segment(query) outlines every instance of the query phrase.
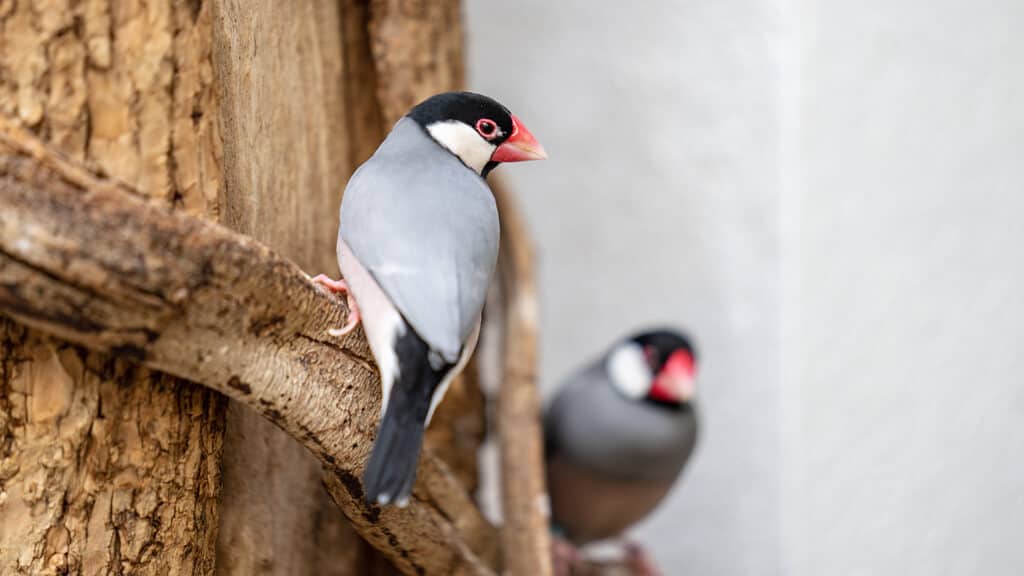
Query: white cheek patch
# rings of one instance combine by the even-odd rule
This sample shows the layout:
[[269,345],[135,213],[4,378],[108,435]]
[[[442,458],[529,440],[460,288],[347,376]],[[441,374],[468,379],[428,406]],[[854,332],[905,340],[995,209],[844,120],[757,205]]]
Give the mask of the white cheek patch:
[[432,138],[457,156],[468,166],[478,173],[482,172],[496,149],[494,145],[480,136],[474,128],[462,122],[454,120],[431,123],[427,128]]
[[607,360],[606,367],[612,383],[620,393],[631,399],[642,399],[648,394],[653,378],[642,349],[639,345],[631,342],[617,346],[611,353]]

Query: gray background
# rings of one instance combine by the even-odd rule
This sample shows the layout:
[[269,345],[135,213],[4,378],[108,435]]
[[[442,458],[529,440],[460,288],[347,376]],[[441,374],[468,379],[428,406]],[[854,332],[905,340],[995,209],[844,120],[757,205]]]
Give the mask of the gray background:
[[1018,574],[1024,569],[1024,392],[1021,355],[1024,182],[1024,3],[1009,0],[978,3],[918,0],[819,3],[777,0],[611,2],[467,1],[471,86],[510,105],[548,149],[551,161],[498,170],[516,186],[539,248],[542,304],[542,376],[545,389],[626,331],[652,322],[685,325],[696,337],[703,354],[700,389],[705,428],[698,454],[668,503],[636,531],[670,574]]

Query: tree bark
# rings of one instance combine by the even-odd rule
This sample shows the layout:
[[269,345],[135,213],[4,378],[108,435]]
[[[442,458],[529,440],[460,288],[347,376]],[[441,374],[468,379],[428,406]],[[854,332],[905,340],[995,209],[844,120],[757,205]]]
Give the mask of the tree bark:
[[[182,223],[166,207],[218,220],[277,249],[307,271],[333,273],[337,208],[344,183],[403,112],[432,93],[461,87],[463,80],[461,16],[458,1],[343,0],[306,2],[46,0],[0,4],[0,113],[63,150],[71,163],[29,143],[43,171],[35,174],[20,161],[4,166],[9,180],[0,221],[11,235],[0,260],[0,290],[7,314],[74,342],[201,382],[240,401],[228,410],[223,503],[218,509],[225,402],[219,395],[109,356],[83,350],[2,320],[0,330],[0,573],[212,573],[215,554],[221,574],[382,574],[390,572],[329,505],[319,478],[359,532],[405,573],[489,573],[497,563],[496,541],[467,493],[477,485],[476,453],[484,433],[483,398],[470,370],[453,384],[429,431],[413,506],[406,510],[380,509],[363,504],[358,477],[376,422],[376,374],[363,341],[325,342],[322,329],[343,318],[343,307],[317,291],[289,263],[241,240]],[[543,536],[517,539],[515,566],[534,566]],[[535,482],[505,504],[535,519]],[[533,466],[535,441],[529,440],[505,466]],[[46,229],[53,244],[27,248],[17,241]],[[90,253],[74,252],[60,238],[87,243]],[[129,186],[96,178],[89,168],[102,170]],[[544,526],[533,520],[505,527],[509,531]],[[532,404],[526,402],[516,418],[528,423]],[[39,261],[10,258],[24,249]],[[311,396],[297,398],[295,379]],[[118,231],[113,238],[102,237],[104,225]],[[152,202],[130,200],[139,191]]]
[[503,304],[505,328],[503,340],[503,375],[498,400],[498,422],[501,462],[502,512],[502,548],[505,555],[505,568],[510,574],[552,575],[550,530],[544,469],[540,400],[537,384],[537,299],[533,277],[533,250],[520,214],[503,185],[493,183],[502,219],[501,262],[499,269],[499,285]]
[[[339,201],[347,178],[374,150],[387,131],[376,95],[376,69],[370,53],[370,9],[366,2],[315,1],[292,4],[266,0],[249,2],[223,2],[216,5],[214,34],[215,66],[225,138],[225,224],[270,245],[308,271],[336,275],[335,244]],[[324,511],[336,509],[320,485],[320,471],[315,459],[297,443],[255,413],[232,405],[228,413],[221,531],[218,550],[218,573],[353,574],[381,565],[338,515]],[[428,433],[426,445],[450,464],[460,480],[471,490],[476,482],[476,450],[483,437],[483,400],[474,382],[454,384]],[[378,21],[389,22],[395,17],[378,13]],[[419,44],[409,42],[409,49],[419,50]]]
[[428,450],[422,457],[414,496],[408,508],[368,506],[359,478],[371,445],[380,407],[379,380],[365,341],[358,333],[339,340],[328,336],[327,329],[343,322],[345,311],[341,301],[315,286],[297,266],[254,241],[207,222],[171,212],[138,198],[131,189],[96,177],[76,164],[65,160],[28,135],[0,124],[0,311],[21,322],[97,350],[114,351],[146,366],[200,382],[248,405],[301,441],[324,464],[326,487],[359,533],[406,573],[446,574],[460,568],[484,574],[496,561],[493,532],[453,473]]
[[[308,271],[336,274],[334,251],[338,208],[344,183],[355,167],[346,120],[346,76],[343,57],[343,29],[338,1],[227,0],[214,4],[214,68],[224,140],[223,224],[267,244]],[[224,482],[216,572],[225,575],[357,574],[367,550],[323,488],[321,466],[306,448],[254,411],[233,401],[228,411],[224,461]]]
[[[0,574],[208,574],[213,570],[225,401],[214,392],[40,335],[2,320],[0,335]],[[183,1],[120,2],[96,1],[7,2],[0,5],[0,114],[39,135],[71,157],[102,169],[164,205],[215,218],[220,187],[218,124],[211,85],[210,20],[207,7]]]

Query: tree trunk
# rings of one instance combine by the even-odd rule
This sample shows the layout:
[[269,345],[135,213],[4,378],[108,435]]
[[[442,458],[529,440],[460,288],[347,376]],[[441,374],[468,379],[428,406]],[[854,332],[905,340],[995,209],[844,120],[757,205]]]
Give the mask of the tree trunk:
[[[0,2],[0,113],[62,149],[72,159],[87,162],[166,205],[217,220],[274,248],[310,273],[337,274],[334,246],[340,197],[350,173],[371,154],[394,121],[413,104],[434,93],[463,86],[461,14],[458,1],[310,0],[292,3],[263,0],[68,0]],[[104,354],[89,352],[0,318],[0,574],[42,573],[207,574],[228,574],[389,574],[395,571],[351,529],[321,485],[321,464],[292,438],[240,403],[230,405],[217,393]],[[452,386],[427,435],[425,452],[441,457],[470,492],[477,484],[476,453],[484,433],[483,399],[471,369]],[[468,535],[486,532],[472,522],[456,527]],[[399,558],[405,572],[423,568]],[[330,486],[335,499],[349,487]],[[493,566],[493,549],[483,554]]]
[[[336,275],[335,248],[339,205],[344,184],[355,166],[346,119],[346,83],[343,61],[342,23],[339,2],[319,0],[290,3],[273,0],[223,1],[215,5],[214,54],[224,133],[224,224],[271,246],[309,272]],[[228,412],[224,465],[224,494],[217,554],[217,573],[243,576],[254,574],[356,574],[367,550],[322,487],[321,469],[316,459],[290,436],[248,408],[232,402]]]
[[[376,72],[370,51],[369,8],[367,2],[322,0],[294,3],[261,0],[217,3],[214,12],[215,77],[220,88],[224,136],[224,223],[275,248],[310,273],[337,275],[335,248],[340,198],[349,175],[375,150],[386,131],[376,94]],[[320,468],[313,457],[286,434],[251,411],[232,404],[228,412],[221,533],[218,544],[218,572],[224,574],[344,574],[392,572],[351,529],[321,486]],[[447,460],[470,489],[476,484],[476,449],[483,435],[483,400],[474,386],[453,385],[451,397],[433,425],[427,442]]]
[[[0,574],[208,574],[213,570],[225,401],[219,394],[100,354],[87,352],[3,321],[0,331]],[[87,161],[154,198],[193,213],[216,217],[221,180],[219,172],[220,139],[211,81],[211,21],[208,9],[193,3],[158,0],[146,3],[101,1],[5,2],[0,9],[0,112],[56,145],[72,158]]]

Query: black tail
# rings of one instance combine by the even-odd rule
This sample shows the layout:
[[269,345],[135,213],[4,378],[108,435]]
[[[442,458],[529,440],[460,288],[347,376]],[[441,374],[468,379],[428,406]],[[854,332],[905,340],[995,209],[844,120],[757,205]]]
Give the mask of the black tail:
[[367,502],[372,503],[387,504],[393,502],[403,507],[412,491],[422,444],[426,419],[434,393],[447,373],[452,369],[454,365],[441,362],[438,368],[432,367],[429,356],[433,354],[427,345],[410,327],[396,342],[396,351],[400,368],[399,375],[391,390],[389,400],[363,478]]

